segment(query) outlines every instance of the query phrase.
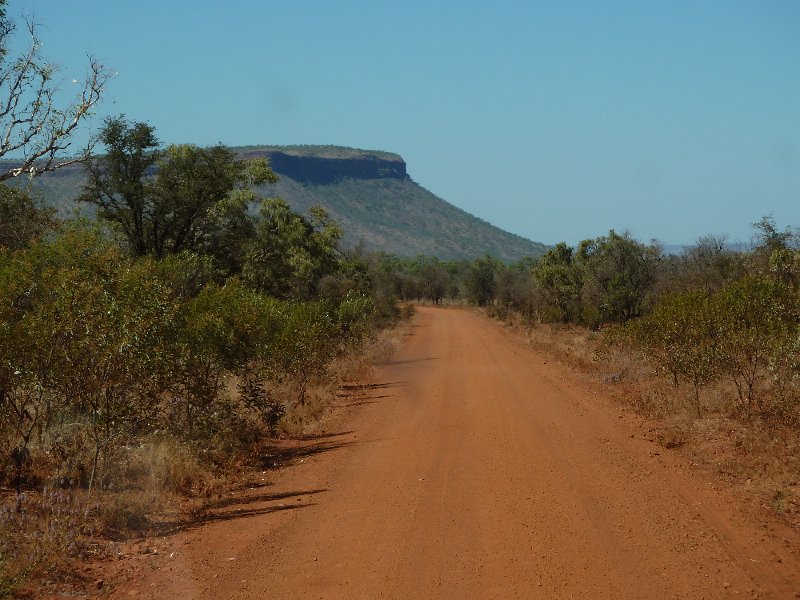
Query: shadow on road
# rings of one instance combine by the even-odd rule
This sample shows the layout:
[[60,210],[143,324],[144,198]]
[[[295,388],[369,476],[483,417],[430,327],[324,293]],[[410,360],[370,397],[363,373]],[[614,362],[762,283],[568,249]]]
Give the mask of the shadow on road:
[[350,400],[350,402],[338,404],[339,407],[353,407],[376,403],[377,400],[394,397],[394,394],[386,394],[372,395],[368,392],[387,390],[407,385],[407,381],[398,381],[396,382],[375,383],[363,384],[345,384],[340,387],[343,393],[337,394],[337,397]]
[[267,448],[260,461],[260,467],[264,470],[284,467],[299,459],[339,449],[353,445],[356,442],[350,441],[319,441],[319,442],[303,444],[298,446],[290,447],[281,447],[275,446]]
[[[271,493],[266,493],[220,499],[205,506],[202,514],[197,515],[191,526],[200,525],[211,522],[217,522],[263,515],[281,511],[297,509],[317,505],[313,502],[303,502],[304,497],[319,494],[329,490],[326,488],[306,490],[299,490]],[[289,502],[264,506],[254,506],[252,505],[277,502],[285,499]]]
[[271,502],[313,495],[329,491],[327,488],[321,488],[302,491],[297,490],[282,492],[266,493],[262,493],[244,496],[238,495],[220,499],[207,503],[204,508],[210,511],[220,510],[234,506],[245,506],[265,502]]
[[[203,506],[192,510],[187,520],[169,521],[153,524],[153,533],[163,537],[175,535],[210,523],[227,521],[270,514],[288,510],[292,510],[315,506],[316,502],[303,502],[304,497],[318,494],[329,491],[326,487],[321,489],[297,490],[281,492],[246,495],[239,493],[229,497],[206,502]],[[262,506],[257,505],[279,502],[281,503]]]
[[387,382],[363,384],[343,384],[341,387],[342,390],[348,391],[377,390],[386,389],[405,386],[409,382],[405,381],[399,381],[395,382]]
[[426,357],[428,358],[423,358],[403,360],[394,360],[390,359],[385,361],[374,363],[378,366],[390,366],[410,364],[432,361],[439,360],[439,357]]

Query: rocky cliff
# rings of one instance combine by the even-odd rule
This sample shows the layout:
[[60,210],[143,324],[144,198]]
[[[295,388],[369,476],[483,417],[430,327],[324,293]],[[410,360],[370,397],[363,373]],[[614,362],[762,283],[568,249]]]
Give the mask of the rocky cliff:
[[307,148],[305,152],[264,148],[244,151],[242,155],[246,158],[266,157],[276,173],[299,182],[326,185],[340,182],[344,179],[403,179],[407,177],[406,164],[400,157],[383,153],[379,155],[367,151],[358,153],[352,152],[350,156],[327,156],[322,152],[314,156]]

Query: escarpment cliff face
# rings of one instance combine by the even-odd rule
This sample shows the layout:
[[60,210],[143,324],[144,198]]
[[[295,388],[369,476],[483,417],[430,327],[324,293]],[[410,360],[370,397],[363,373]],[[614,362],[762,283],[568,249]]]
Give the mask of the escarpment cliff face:
[[[445,259],[472,259],[488,254],[506,261],[514,261],[526,256],[540,256],[546,250],[545,246],[504,231],[448,203],[414,182],[408,174],[404,160],[398,154],[333,146],[249,146],[232,148],[242,159],[266,157],[279,177],[278,184],[262,186],[258,190],[263,197],[282,197],[295,211],[306,212],[312,205],[322,205],[344,230],[343,246],[360,244],[370,250],[389,252],[404,256],[425,254]],[[77,197],[85,181],[85,171],[78,165],[38,177],[31,181],[32,191],[65,216],[73,214]],[[16,183],[25,185],[28,179]],[[90,206],[82,209],[91,213]]]
[[354,179],[403,179],[408,177],[405,163],[400,157],[390,159],[366,152],[359,156],[345,157],[341,158],[295,154],[277,150],[264,149],[247,151],[242,154],[244,158],[266,157],[276,173],[299,182],[326,185],[337,183],[347,178]]

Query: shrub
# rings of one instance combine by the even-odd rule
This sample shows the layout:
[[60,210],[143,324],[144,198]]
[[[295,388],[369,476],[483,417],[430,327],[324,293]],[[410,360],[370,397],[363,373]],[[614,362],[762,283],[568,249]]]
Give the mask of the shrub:
[[787,376],[779,366],[784,351],[790,351],[791,341],[796,338],[798,330],[798,315],[796,303],[789,288],[775,279],[747,277],[730,285],[715,296],[716,313],[720,322],[719,342],[721,366],[724,371],[734,382],[740,405],[749,416],[755,409],[763,413],[766,409],[763,389],[770,369],[776,378]]
[[661,372],[670,376],[676,387],[682,379],[690,382],[693,388],[695,408],[699,417],[701,413],[700,390],[719,376],[719,350],[717,346],[719,326],[716,313],[708,295],[699,291],[665,298],[649,315],[631,323],[626,328],[627,334],[642,351],[654,361]]

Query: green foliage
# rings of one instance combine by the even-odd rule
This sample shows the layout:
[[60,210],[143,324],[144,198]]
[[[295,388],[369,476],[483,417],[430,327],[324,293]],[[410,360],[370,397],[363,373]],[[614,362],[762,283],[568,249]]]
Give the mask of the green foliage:
[[213,434],[213,417],[220,407],[220,397],[228,374],[247,374],[251,363],[271,355],[270,346],[280,330],[279,303],[242,286],[237,280],[231,280],[225,286],[207,285],[198,295],[182,305],[178,317],[177,357],[172,395],[173,401],[169,414],[173,429],[185,432],[189,438]]
[[319,283],[324,277],[336,273],[338,266],[338,242],[341,237],[341,230],[321,207],[312,207],[308,218],[291,210],[288,204],[280,199],[270,199],[262,202],[254,237],[248,248],[242,272],[242,279],[253,288],[277,298],[308,300],[317,296]]
[[630,324],[626,329],[627,334],[643,352],[651,358],[662,372],[670,375],[676,385],[681,380],[689,381],[693,386],[699,415],[699,389],[721,376],[729,379],[736,385],[738,406],[749,416],[756,411],[765,414],[771,411],[766,403],[770,389],[773,398],[795,403],[790,397],[796,393],[797,361],[788,357],[796,357],[797,340],[800,335],[800,305],[797,294],[781,282],[763,277],[747,277],[733,283],[714,294],[694,291],[662,299],[651,314]]
[[338,337],[343,350],[357,351],[363,342],[376,328],[375,320],[377,316],[376,308],[372,299],[367,296],[351,290],[340,303],[337,310]]
[[321,277],[318,286],[319,295],[321,299],[326,300],[334,304],[338,304],[352,292],[363,295],[370,295],[374,290],[373,276],[368,263],[360,256],[352,252],[343,252],[335,272]]
[[554,308],[556,309],[559,320],[574,321],[578,319],[581,311],[581,292],[583,285],[584,274],[575,261],[573,248],[562,242],[546,252],[533,268],[533,274],[537,282]]
[[173,145],[160,152],[154,129],[146,123],[130,123],[121,116],[107,120],[100,136],[107,153],[88,163],[88,179],[79,200],[96,206],[98,217],[110,222],[119,230],[135,256],[151,255],[159,258],[184,251],[204,252],[215,256],[227,272],[236,273],[240,268],[244,241],[252,235],[253,223],[247,212],[249,204],[256,197],[249,191],[253,185],[276,182],[277,178],[263,159],[252,161],[238,160],[234,152],[223,146],[204,148],[188,145]]
[[37,205],[28,193],[0,183],[0,249],[16,250],[26,247],[34,240],[55,227],[53,209],[42,208]]
[[277,337],[271,366],[275,375],[279,377],[289,377],[296,383],[298,403],[304,403],[307,387],[312,378],[325,376],[326,367],[338,352],[336,319],[330,306],[321,302],[305,302],[303,303],[289,303],[284,306],[282,329]]
[[626,233],[619,235],[612,229],[608,235],[580,242],[575,259],[584,274],[583,298],[585,304],[592,309],[590,318],[584,320],[593,327],[609,321],[623,323],[642,314],[650,292],[655,282],[656,272],[661,261],[661,250],[655,245],[647,246],[633,239]]
[[160,155],[145,223],[148,251],[159,257],[186,250],[195,251],[216,251],[227,258],[234,258],[242,250],[232,242],[237,238],[248,233],[252,227],[247,216],[248,203],[255,197],[245,193],[252,185],[277,179],[263,160],[254,165],[238,160],[232,150],[222,146],[200,148],[190,145],[170,146]]
[[629,324],[625,331],[644,353],[654,360],[659,370],[671,377],[675,387],[682,380],[690,382],[693,386],[695,407],[699,417],[701,413],[700,390],[719,376],[720,368],[718,341],[720,327],[716,308],[708,295],[701,292],[690,292],[685,294],[664,298],[651,314]]
[[499,267],[498,262],[487,256],[476,261],[470,265],[466,275],[465,284],[468,300],[482,307],[487,305],[493,301],[495,297],[497,284],[496,279],[496,272]]
[[[64,462],[56,471],[81,471],[68,479],[93,488],[117,471],[118,448],[134,437],[160,430],[184,440],[252,439],[246,424],[248,410],[259,417],[267,431],[274,432],[288,401],[275,397],[270,382],[281,381],[297,390],[296,400],[303,403],[309,382],[326,377],[332,360],[346,352],[357,352],[376,326],[379,315],[371,296],[351,288],[337,302],[280,300],[246,286],[236,278],[223,279],[209,256],[183,252],[158,260],[152,257],[132,258],[95,228],[76,222],[52,236],[35,241],[27,248],[16,252],[0,251],[0,429],[2,446],[21,455],[40,442],[44,433],[58,442]],[[308,247],[332,246],[336,236],[312,225],[305,231],[313,240]],[[347,268],[355,276],[368,274],[353,265]],[[230,393],[234,382],[239,381],[239,396]]]
[[238,387],[241,400],[245,405],[259,414],[262,421],[266,426],[270,435],[276,435],[279,422],[286,415],[286,406],[272,395],[262,379],[256,375],[248,373],[244,375]]
[[416,271],[418,275],[420,288],[419,291],[423,298],[431,301],[435,304],[439,304],[447,295],[448,291],[452,284],[452,275],[445,264],[435,258],[429,257],[417,257],[416,262]]
[[749,416],[754,410],[765,412],[765,387],[768,374],[779,381],[793,375],[781,369],[785,352],[789,350],[800,334],[800,307],[797,296],[783,283],[772,279],[747,277],[730,285],[715,296],[716,311],[721,324],[719,334],[720,358],[723,370],[731,377],[736,387],[740,404]]
[[157,277],[168,285],[174,296],[181,301],[186,301],[197,296],[204,287],[212,283],[220,283],[224,279],[223,275],[216,266],[212,256],[188,252],[182,252],[177,254],[173,254],[151,263]]
[[153,127],[145,123],[129,123],[124,116],[106,119],[100,134],[100,141],[105,146],[106,154],[87,163],[87,180],[79,200],[96,206],[98,217],[113,224],[125,238],[134,256],[144,256],[153,250],[149,246],[148,221],[155,212],[150,206],[151,186],[150,176],[159,156],[157,149],[159,144]]
[[5,333],[0,351],[0,362],[4,419],[16,421],[14,428],[25,444],[29,443],[32,427],[46,425],[59,411],[84,415],[94,448],[90,486],[94,483],[101,454],[118,435],[144,428],[153,415],[170,363],[167,357],[174,306],[167,287],[155,278],[150,263],[132,263],[113,245],[103,240],[98,231],[75,225],[50,241],[35,243],[27,252],[4,264],[0,278],[0,293],[9,309],[2,317]]

